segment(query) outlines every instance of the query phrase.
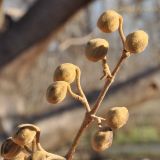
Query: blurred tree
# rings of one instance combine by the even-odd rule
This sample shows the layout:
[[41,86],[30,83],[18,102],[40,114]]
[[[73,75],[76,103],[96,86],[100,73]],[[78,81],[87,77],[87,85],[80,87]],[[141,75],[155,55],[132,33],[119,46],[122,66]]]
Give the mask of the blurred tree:
[[[39,42],[40,42],[46,38],[52,33],[52,34],[57,33],[60,28],[80,9],[93,0],[76,0],[72,1],[62,0],[37,0],[28,11],[22,18],[16,22],[12,22],[11,19],[4,15],[2,11],[2,0],[0,0],[0,17],[1,21],[4,19],[5,26],[5,29],[2,27],[0,37],[0,68],[4,67],[4,66],[10,62],[15,59],[24,52],[23,51],[33,46]],[[4,23],[0,22],[0,27],[2,23],[3,24]],[[9,18],[9,22],[8,24],[8,20]]]

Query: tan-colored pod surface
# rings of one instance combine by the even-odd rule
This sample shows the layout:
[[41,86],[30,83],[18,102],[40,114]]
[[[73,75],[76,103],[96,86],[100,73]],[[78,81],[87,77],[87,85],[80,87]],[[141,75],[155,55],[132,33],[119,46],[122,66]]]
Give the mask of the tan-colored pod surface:
[[88,59],[89,60],[95,62],[96,62],[103,59],[106,55],[109,48],[109,44],[107,40],[100,38],[97,38],[89,40],[85,48],[85,54]]
[[111,146],[112,144],[113,137],[113,133],[112,129],[108,127],[103,127],[105,128],[102,128],[96,132],[92,138],[91,142],[93,150],[97,151],[98,152],[104,151],[105,150]]
[[97,25],[98,27],[102,32],[109,33],[116,31],[119,27],[119,24],[121,16],[115,11],[113,10],[109,10],[103,13],[102,14],[99,18],[97,22]]
[[40,128],[35,125],[31,124],[21,124],[17,126],[18,129],[27,128],[25,127],[30,128],[38,132],[40,132]]
[[26,145],[27,145],[33,142],[33,141],[36,136],[36,134],[40,132],[40,129],[36,126],[32,124],[22,124],[18,126],[16,131],[13,137],[14,142],[18,144],[23,146]]
[[6,159],[11,159],[15,157],[20,153],[22,149],[21,146],[20,146],[13,141],[12,137],[11,137],[7,139],[2,143],[1,150],[1,156]]
[[107,125],[113,129],[118,129],[124,126],[127,122],[129,117],[129,113],[127,108],[125,107],[114,107],[110,109],[109,110],[106,115],[106,121]]
[[57,81],[55,82],[48,87],[46,94],[47,101],[50,103],[55,104],[62,102],[66,96],[67,92],[68,83],[64,81]]
[[54,81],[65,81],[69,83],[70,83],[74,82],[76,75],[76,68],[78,67],[73,64],[69,63],[65,63],[60,65],[56,68],[56,69],[54,73]]
[[142,30],[138,30],[134,32],[129,34],[126,38],[125,46],[127,51],[131,52],[132,53],[139,53],[144,51],[148,44],[148,34]]
[[22,146],[27,145],[33,142],[34,139],[36,135],[36,131],[32,128],[29,128],[25,127],[27,128],[22,128],[17,131],[13,136],[13,138],[14,142]]
[[12,160],[27,160],[28,156],[26,153],[22,152],[20,152],[17,156],[11,159]]

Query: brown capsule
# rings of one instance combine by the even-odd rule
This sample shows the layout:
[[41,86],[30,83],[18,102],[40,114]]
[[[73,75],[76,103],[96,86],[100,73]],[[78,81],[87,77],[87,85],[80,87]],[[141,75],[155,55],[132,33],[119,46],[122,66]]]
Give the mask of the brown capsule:
[[36,135],[36,131],[35,130],[31,130],[27,128],[23,128],[25,129],[22,129],[15,134],[13,138],[16,143],[23,146],[31,143],[34,139]]
[[40,132],[40,128],[35,125],[31,124],[22,124],[18,125],[17,129],[27,128],[37,131],[35,132]]
[[22,124],[24,125],[20,125],[16,128],[18,128],[16,132],[13,137],[14,142],[22,146],[27,145],[31,143],[32,143],[36,136],[38,127],[33,126],[35,125],[27,124]]
[[1,147],[1,156],[6,159],[11,159],[17,156],[21,151],[22,150],[21,146],[20,146],[14,142],[12,138],[11,137],[7,139],[3,142],[3,143]]
[[137,30],[139,31],[136,31],[132,33],[129,34],[126,38],[125,46],[127,51],[131,52],[132,53],[139,53],[144,51],[148,44],[148,34],[142,30]]
[[128,120],[129,116],[129,113],[127,108],[125,107],[114,107],[110,109],[109,110],[106,115],[106,119],[107,125],[113,129],[118,129],[124,126]]
[[97,22],[97,25],[98,27],[102,32],[109,33],[116,31],[119,27],[119,22],[121,17],[116,11],[112,10],[109,10],[103,13],[102,14],[99,18]]
[[107,42],[105,39],[97,38],[95,39],[91,39],[87,44],[85,48],[85,54],[87,58],[91,61],[96,62],[103,59],[106,56],[109,46],[108,40]]
[[93,150],[97,151],[98,152],[104,151],[105,149],[109,148],[112,144],[113,137],[113,133],[112,129],[108,127],[103,127],[105,128],[102,128],[98,131],[96,132],[92,138],[91,142]]
[[46,97],[49,103],[56,104],[62,102],[66,96],[67,92],[67,89],[68,83],[64,81],[57,81],[55,82],[49,86],[47,90]]
[[54,81],[64,81],[70,83],[74,82],[76,75],[76,68],[78,67],[70,63],[64,63],[57,67],[54,73]]

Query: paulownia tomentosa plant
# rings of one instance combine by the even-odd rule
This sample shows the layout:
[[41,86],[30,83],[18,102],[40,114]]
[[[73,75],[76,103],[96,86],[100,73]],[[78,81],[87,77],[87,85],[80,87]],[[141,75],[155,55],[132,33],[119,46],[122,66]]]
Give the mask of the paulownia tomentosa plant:
[[[110,33],[114,32],[118,30],[123,46],[120,58],[112,71],[107,63],[109,46],[109,42],[105,39],[97,38],[89,40],[85,48],[85,54],[88,60],[95,62],[101,62],[102,64],[103,76],[99,79],[104,79],[104,85],[94,105],[91,107],[82,89],[80,81],[81,75],[81,71],[79,67],[73,64],[69,63],[65,63],[58,66],[55,71],[53,76],[53,80],[52,84],[48,87],[46,95],[48,102],[52,104],[56,104],[62,102],[65,98],[68,92],[72,97],[81,102],[86,110],[86,113],[80,128],[77,133],[69,150],[65,156],[61,156],[50,153],[44,150],[41,145],[39,141],[40,137],[40,130],[37,126],[30,124],[23,124],[17,127],[15,134],[9,138],[4,141],[1,147],[1,156],[6,160],[68,160],[72,160],[74,152],[75,152],[82,134],[88,127],[93,121],[97,122],[97,131],[93,135],[91,142],[92,147],[95,151],[100,152],[105,150],[112,145],[113,135],[114,130],[121,128],[125,125],[129,117],[128,111],[126,107],[114,107],[108,110],[105,117],[98,116],[97,112],[100,107],[103,100],[109,88],[114,81],[115,77],[121,66],[124,61],[130,56],[140,53],[145,50],[148,44],[148,37],[147,33],[141,30],[138,30],[125,36],[123,30],[123,18],[120,14],[113,10],[108,10],[101,15],[98,20],[97,25],[101,31],[106,33]],[[79,93],[75,93],[72,89],[72,85],[75,82]]]

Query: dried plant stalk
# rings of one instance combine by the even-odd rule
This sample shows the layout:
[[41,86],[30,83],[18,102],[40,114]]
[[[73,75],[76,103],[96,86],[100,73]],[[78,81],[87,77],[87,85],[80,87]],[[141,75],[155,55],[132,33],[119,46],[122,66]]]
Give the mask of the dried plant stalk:
[[105,83],[99,95],[95,104],[89,113],[86,113],[85,117],[84,118],[83,123],[81,125],[80,129],[79,129],[75,138],[70,149],[65,157],[66,157],[67,160],[72,160],[73,155],[76,149],[79,142],[80,138],[83,133],[93,121],[94,120],[92,116],[90,115],[95,115],[99,108],[109,88],[114,81],[114,79],[120,68],[125,59],[128,57],[127,52],[124,50],[123,49],[122,55],[115,68],[112,73],[112,77],[107,78]]

